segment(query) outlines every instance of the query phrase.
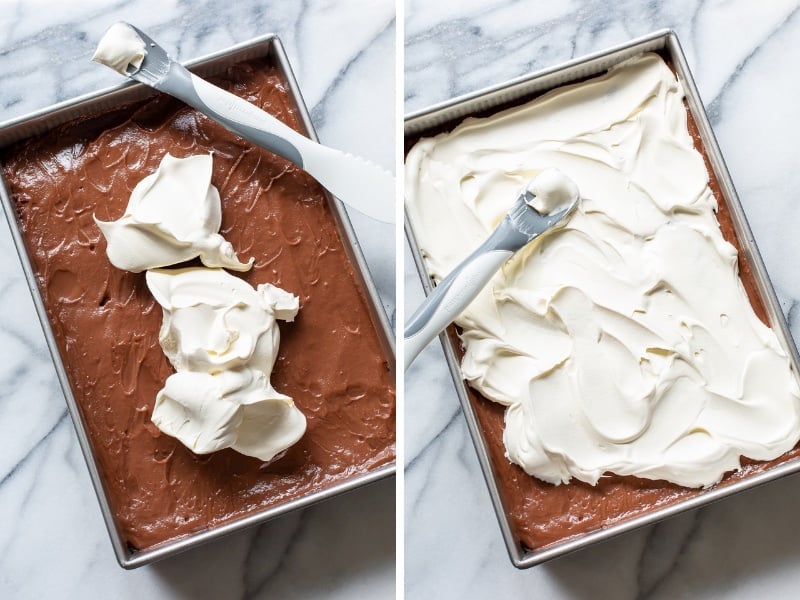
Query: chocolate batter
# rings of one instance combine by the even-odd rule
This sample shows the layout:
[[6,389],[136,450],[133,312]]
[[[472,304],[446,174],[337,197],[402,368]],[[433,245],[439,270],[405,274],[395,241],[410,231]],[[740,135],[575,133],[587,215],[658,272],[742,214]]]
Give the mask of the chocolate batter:
[[[395,455],[394,364],[382,349],[360,287],[320,187],[310,176],[287,162],[238,138],[205,116],[168,97],[162,96],[92,118],[72,122],[3,151],[3,170],[48,313],[118,526],[132,551],[142,550],[299,498],[393,462]],[[114,221],[122,215],[134,185],[157,168],[165,152],[180,158],[209,151],[214,153],[213,183],[221,192],[223,218],[221,233],[231,242],[240,259],[256,258],[253,270],[241,275],[252,285],[268,281],[300,296],[300,312],[294,323],[281,323],[281,346],[272,381],[276,389],[292,397],[308,419],[308,429],[303,439],[271,464],[227,450],[199,457],[149,422],[155,397],[172,370],[157,341],[162,311],[147,289],[143,275],[118,270],[107,261],[105,240],[91,217]],[[248,61],[230,68],[216,83],[258,105],[296,129],[303,128],[278,67],[266,61]]]

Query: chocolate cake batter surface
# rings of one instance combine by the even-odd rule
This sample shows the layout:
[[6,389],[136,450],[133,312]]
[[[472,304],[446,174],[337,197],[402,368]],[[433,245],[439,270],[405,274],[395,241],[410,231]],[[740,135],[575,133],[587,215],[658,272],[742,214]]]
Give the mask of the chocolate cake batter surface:
[[[86,428],[112,512],[131,551],[141,550],[214,527],[346,481],[395,461],[395,404],[393,359],[385,354],[321,187],[308,175],[291,164],[238,138],[205,116],[161,94],[151,100],[72,122],[3,151],[3,170],[51,324]],[[300,311],[294,323],[281,323],[280,351],[272,379],[275,389],[292,397],[309,421],[306,435],[280,458],[268,464],[228,449],[199,457],[149,422],[155,396],[173,371],[157,342],[162,313],[146,286],[144,276],[115,269],[106,258],[105,241],[93,219],[114,220],[122,215],[134,185],[156,169],[167,151],[178,158],[211,151],[215,160],[212,181],[221,194],[223,218],[221,232],[242,259],[256,258],[253,270],[240,275],[253,286],[267,281],[300,296]],[[270,62],[258,60],[236,64],[214,82],[260,107],[298,130],[303,127],[280,71]]]

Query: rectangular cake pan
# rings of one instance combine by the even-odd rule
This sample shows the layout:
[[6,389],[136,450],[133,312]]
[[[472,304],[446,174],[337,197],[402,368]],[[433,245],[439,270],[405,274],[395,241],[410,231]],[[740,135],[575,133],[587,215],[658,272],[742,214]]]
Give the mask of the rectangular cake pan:
[[[131,552],[118,530],[100,478],[98,468],[44,305],[44,301],[36,281],[31,261],[25,246],[7,186],[0,175],[0,197],[57,373],[113,546],[119,564],[126,569],[132,569],[167,557],[246,528],[394,475],[395,464],[386,465],[352,479],[205,531],[159,545],[149,550]],[[147,99],[159,93],[142,84],[126,81],[118,86],[79,97],[0,124],[0,148],[43,133],[78,117],[102,112],[122,105]],[[185,63],[190,70],[202,77],[210,77],[223,73],[227,67],[239,62],[259,58],[268,58],[279,67],[288,83],[289,93],[295,103],[306,134],[314,140],[318,139],[283,46],[276,34],[267,34],[257,38]],[[389,361],[394,365],[394,335],[347,214],[340,202],[326,191],[326,197],[337,225],[344,247],[353,266],[357,281],[366,295],[368,308],[383,350]]]
[[[419,139],[447,131],[469,116],[486,116],[529,100],[554,88],[604,73],[612,66],[645,52],[656,52],[669,60],[686,93],[687,105],[697,125],[700,137],[732,218],[743,256],[749,262],[771,326],[788,356],[795,374],[800,373],[798,353],[733,185],[676,34],[670,30],[660,30],[621,45],[432,106],[405,116],[404,133],[406,151]],[[497,476],[492,467],[488,447],[469,397],[467,386],[460,372],[458,339],[453,326],[440,336],[446,358],[478,457],[511,561],[517,568],[526,568],[686,511],[698,508],[734,494],[800,471],[800,460],[790,460],[739,480],[701,492],[695,496],[613,525],[537,549],[526,549],[515,536],[500,495]],[[426,295],[432,290],[431,278],[426,269],[410,223],[406,217],[405,230]]]

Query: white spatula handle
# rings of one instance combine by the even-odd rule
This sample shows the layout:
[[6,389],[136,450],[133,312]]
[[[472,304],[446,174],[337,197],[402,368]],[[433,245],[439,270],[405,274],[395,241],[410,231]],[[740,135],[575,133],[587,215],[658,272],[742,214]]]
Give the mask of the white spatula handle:
[[363,159],[320,144],[302,135],[256,106],[194,75],[178,63],[171,61],[167,74],[154,84],[156,88],[182,100],[191,106],[208,115],[234,133],[289,160],[304,169],[344,203],[381,222],[392,223],[394,219],[394,205],[395,183],[390,173]]

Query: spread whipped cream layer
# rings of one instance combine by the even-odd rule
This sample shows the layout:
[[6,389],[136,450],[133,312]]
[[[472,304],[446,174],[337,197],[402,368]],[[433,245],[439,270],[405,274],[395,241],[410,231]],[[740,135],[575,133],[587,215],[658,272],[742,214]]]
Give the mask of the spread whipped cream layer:
[[295,406],[291,398],[276,391],[270,383],[270,375],[277,357],[280,335],[276,320],[292,321],[299,310],[298,297],[270,284],[260,284],[255,290],[246,282],[220,269],[189,268],[174,270],[159,269],[146,272],[147,285],[164,311],[159,338],[163,350],[176,371],[157,395],[152,420],[161,431],[178,439],[195,453],[206,454],[229,447],[241,453],[269,461],[300,439],[307,428],[305,417]]
[[252,264],[252,259],[246,264],[238,260],[231,244],[218,233],[221,223],[221,205],[218,190],[211,183],[212,155],[195,155],[180,160],[166,153],[156,172],[146,177],[135,186],[124,214],[119,220],[107,222],[94,218],[107,241],[107,255],[112,264],[121,269],[134,272],[177,264],[198,257],[207,267],[222,267],[240,271],[248,270]]
[[101,39],[91,60],[112,68],[123,75],[127,75],[128,66],[133,66],[136,71],[140,68],[146,54],[146,45],[136,32],[127,23],[119,22],[111,26]]
[[792,448],[800,436],[800,399],[795,374],[773,331],[756,318],[739,278],[736,249],[724,239],[715,215],[716,206],[702,156],[695,150],[688,130],[683,88],[659,56],[649,53],[613,68],[605,75],[551,92],[532,102],[483,119],[468,119],[452,131],[417,143],[406,160],[406,210],[428,270],[439,281],[491,233],[527,181],[544,169],[556,168],[575,182],[583,197],[577,211],[564,226],[524,248],[505,265],[456,321],[463,331],[463,377],[486,397],[506,406],[504,440],[508,458],[530,474],[555,485],[575,478],[594,484],[606,473],[668,480],[687,487],[712,486],[725,472],[739,468],[741,455],[762,461],[775,458]]

